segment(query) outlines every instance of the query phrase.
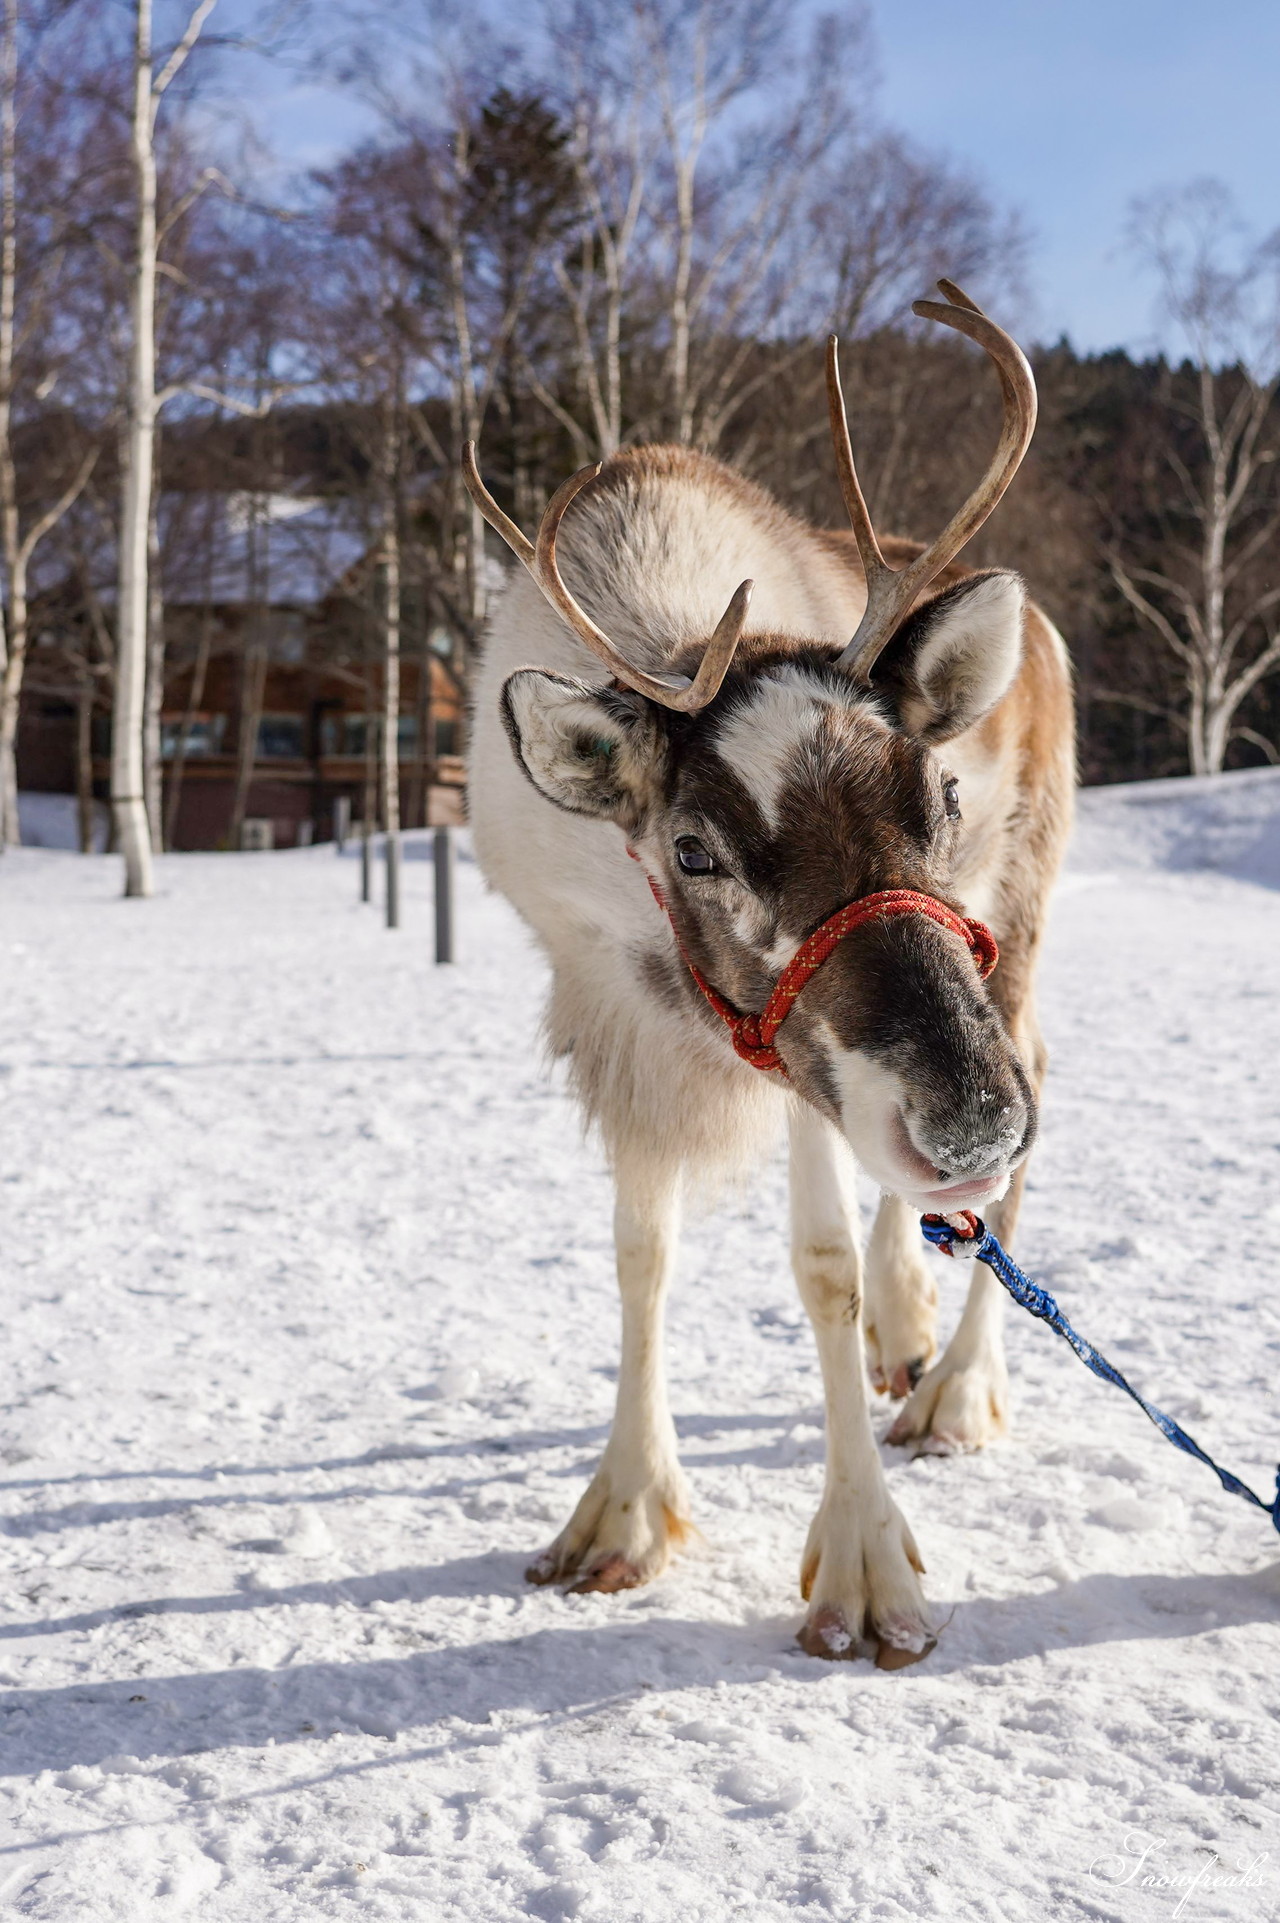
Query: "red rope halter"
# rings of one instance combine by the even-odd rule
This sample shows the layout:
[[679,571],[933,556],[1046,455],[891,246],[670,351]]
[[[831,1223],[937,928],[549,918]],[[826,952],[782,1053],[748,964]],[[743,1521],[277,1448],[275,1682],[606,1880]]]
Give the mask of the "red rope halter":
[[[755,1069],[788,1075],[774,1038],[803,988],[846,936],[866,923],[909,915],[922,916],[966,941],[983,981],[992,973],[1000,955],[994,935],[982,922],[960,916],[935,897],[909,890],[885,890],[859,898],[836,911],[806,938],[782,972],[760,1014],[741,1014],[710,984],[685,950],[661,886],[645,871],[654,898],[671,923],[678,948],[704,998],[729,1030],[735,1052]],[[634,849],[627,849],[634,860],[641,861]]]

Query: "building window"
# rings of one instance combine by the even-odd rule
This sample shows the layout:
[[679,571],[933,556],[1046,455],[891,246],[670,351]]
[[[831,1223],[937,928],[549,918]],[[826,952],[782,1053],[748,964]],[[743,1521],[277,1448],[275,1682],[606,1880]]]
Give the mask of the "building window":
[[295,714],[264,714],[260,720],[258,729],[257,754],[258,759],[300,759],[305,757],[305,733],[303,716]]
[[435,751],[438,756],[454,756],[459,752],[458,743],[458,725],[456,720],[442,718],[435,721]]
[[[366,751],[366,717],[362,714],[329,714],[324,715],[321,724],[321,751],[323,755],[362,758]],[[416,750],[418,735],[417,716],[411,712],[401,712],[397,733],[399,753],[403,756],[412,755]],[[374,716],[373,721],[375,744],[380,734],[382,716]]]
[[[186,736],[186,755],[190,758],[213,756],[221,753],[226,726],[226,715],[202,713],[192,717]],[[182,717],[161,718],[161,753],[163,759],[173,759],[176,755],[182,731]]]

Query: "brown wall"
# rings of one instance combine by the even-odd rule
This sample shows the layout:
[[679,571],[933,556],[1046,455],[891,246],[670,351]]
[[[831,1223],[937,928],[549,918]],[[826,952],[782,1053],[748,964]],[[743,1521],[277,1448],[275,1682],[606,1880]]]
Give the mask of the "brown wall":
[[[295,846],[301,824],[309,821],[315,841],[332,838],[335,800],[345,795],[354,821],[362,815],[366,768],[362,752],[352,753],[343,717],[362,717],[367,702],[364,675],[304,660],[296,665],[273,663],[266,674],[262,706],[264,716],[296,717],[299,754],[266,756],[257,761],[245,815],[272,820],[276,846]],[[216,849],[228,845],[238,764],[237,726],[241,708],[243,663],[236,645],[225,645],[210,659],[198,709],[200,717],[222,717],[217,753],[187,752],[172,845],[179,850]],[[42,792],[75,793],[77,714],[70,683],[64,697],[53,674],[47,686],[33,677],[23,696],[18,741],[19,787]],[[423,755],[416,740],[401,751],[401,820],[406,828],[461,820],[462,763],[458,752]],[[452,731],[441,747],[460,750],[463,716],[459,694],[445,666],[432,658],[428,749],[435,747],[437,723]],[[187,666],[167,675],[163,724],[175,736],[190,698],[193,670]],[[98,799],[109,797],[109,717],[102,711],[95,717],[93,783]],[[421,660],[407,659],[401,673],[401,713],[418,721],[421,686]],[[178,654],[189,654],[179,609],[173,624]],[[171,753],[165,760],[166,817],[174,770]],[[382,699],[375,672],[372,691],[375,714]]]

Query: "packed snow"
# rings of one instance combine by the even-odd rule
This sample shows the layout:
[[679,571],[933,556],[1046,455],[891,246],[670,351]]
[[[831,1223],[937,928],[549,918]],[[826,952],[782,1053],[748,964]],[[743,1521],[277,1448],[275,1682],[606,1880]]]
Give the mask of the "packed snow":
[[[509,910],[461,863],[459,965],[432,964],[430,863],[408,861],[401,932],[358,901],[356,863],[313,851],[164,858],[155,901],[123,902],[115,859],[24,849],[0,862],[0,1160],[7,1380],[0,1419],[1,1914],[87,1923],[190,1916],[234,1923],[330,1918],[717,1923],[719,1919],[1264,1919],[1280,1915],[1280,1537],[1029,1318],[1008,1312],[1015,1432],[985,1454],[941,1460],[884,1448],[889,1481],[921,1544],[941,1640],[925,1664],[895,1675],[800,1654],[797,1565],[822,1478],[816,1355],[789,1279],[782,1159],[735,1197],[692,1208],[669,1329],[673,1402],[703,1539],[651,1590],[573,1597],[524,1585],[522,1567],[564,1522],[607,1432],[617,1354],[608,1179],[537,1039],[545,966]],[[1086,794],[1074,860],[1055,901],[1041,996],[1053,1063],[1018,1253],[1080,1328],[1223,1462],[1270,1495],[1279,1447],[1280,771]],[[939,1262],[945,1320],[956,1318],[965,1272]]]

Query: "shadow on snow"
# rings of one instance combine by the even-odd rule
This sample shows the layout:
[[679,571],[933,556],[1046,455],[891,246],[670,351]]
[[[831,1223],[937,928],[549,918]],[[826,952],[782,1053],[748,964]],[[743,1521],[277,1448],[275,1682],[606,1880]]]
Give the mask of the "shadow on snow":
[[[3,1692],[0,1709],[9,1739],[0,1773],[14,1774],[96,1763],[122,1753],[143,1759],[321,1738],[342,1731],[384,1736],[449,1722],[440,1739],[447,1746],[457,1738],[457,1721],[484,1725],[495,1712],[585,1719],[656,1693],[754,1680],[782,1665],[795,1686],[843,1677],[850,1685],[898,1689],[980,1665],[1004,1665],[1066,1648],[1190,1636],[1207,1630],[1280,1622],[1280,1563],[1244,1575],[1093,1574],[1041,1594],[957,1603],[935,1653],[920,1669],[885,1678],[862,1663],[836,1668],[802,1656],[792,1641],[797,1618],[774,1617],[749,1624],[667,1617],[619,1598],[614,1620],[600,1622],[601,1599],[563,1599],[564,1622],[461,1646],[421,1647],[398,1657],[306,1663],[269,1670],[257,1667]],[[86,1631],[108,1621],[159,1615],[251,1614],[268,1624],[274,1611],[303,1606],[351,1609],[386,1601],[424,1605],[411,1634],[431,1639],[433,1599],[515,1598],[522,1593],[521,1558],[504,1551],[438,1565],[204,1597],[141,1603],[34,1625],[43,1633]]]

